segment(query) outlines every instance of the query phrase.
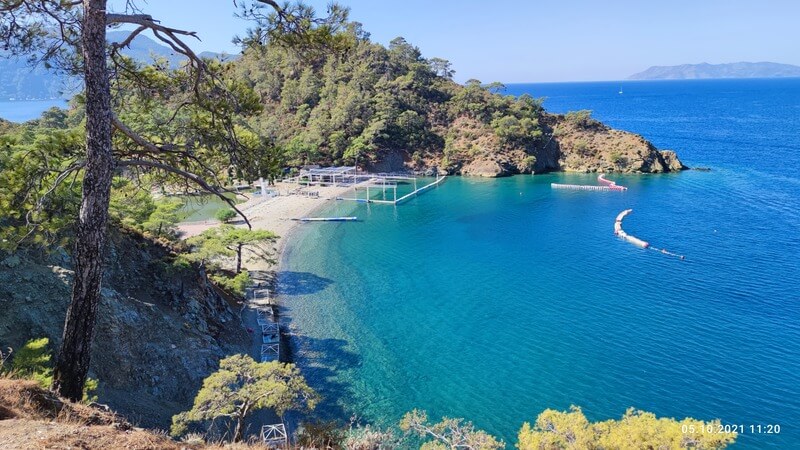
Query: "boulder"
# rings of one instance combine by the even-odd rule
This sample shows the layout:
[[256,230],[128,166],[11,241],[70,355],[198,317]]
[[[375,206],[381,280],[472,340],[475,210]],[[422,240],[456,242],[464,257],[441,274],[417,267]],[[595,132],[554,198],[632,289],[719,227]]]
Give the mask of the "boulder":
[[687,169],[678,158],[676,152],[669,150],[661,150],[660,153],[666,167],[671,171],[679,171]]
[[464,166],[461,171],[462,175],[476,176],[480,177],[493,178],[510,175],[497,161],[485,159],[479,159],[471,162]]

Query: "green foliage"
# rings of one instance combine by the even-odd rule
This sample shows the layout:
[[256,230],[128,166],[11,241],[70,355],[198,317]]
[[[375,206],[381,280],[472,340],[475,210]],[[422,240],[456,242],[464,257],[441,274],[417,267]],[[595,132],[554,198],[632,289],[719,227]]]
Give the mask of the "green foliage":
[[[38,127],[33,123],[12,128],[10,133],[0,134],[0,191],[0,248],[12,252],[24,237],[28,237],[31,243],[45,246],[55,244],[65,245],[79,205],[81,173],[78,166],[83,146],[83,131],[71,128],[67,130]],[[67,171],[64,176],[58,175]]]
[[[395,152],[445,158],[445,166],[458,167],[462,155],[451,147],[445,156],[447,132],[459,118],[468,117],[488,126],[464,138],[464,148],[475,152],[486,135],[496,134],[502,145],[527,150],[539,143],[541,102],[526,95],[515,98],[496,94],[503,86],[494,83],[484,87],[475,79],[462,86],[453,82],[450,62],[440,58],[425,59],[418,48],[398,37],[386,47],[373,42],[357,22],[349,22],[347,9],[334,4],[325,18],[317,17],[312,7],[289,4],[290,20],[278,20],[264,3],[241,11],[258,22],[243,41],[245,50],[238,62],[207,61],[210,74],[196,91],[191,71],[166,69],[162,61],[150,66],[122,57],[116,61],[120,68],[113,80],[113,106],[116,116],[142,138],[160,145],[157,152],[122,132],[113,133],[114,157],[119,160],[155,162],[217,180],[275,180],[287,166],[309,163],[370,165]],[[23,125],[0,123],[0,185],[11,187],[0,191],[0,247],[13,251],[23,237],[40,246],[68,245],[81,197],[82,169],[79,164],[85,154],[84,111],[85,97],[77,95],[68,110],[49,110],[39,119]],[[156,237],[174,237],[176,203],[153,199],[149,192],[157,186],[166,194],[196,189],[171,171],[121,163],[111,200],[111,214],[114,222]]]
[[426,411],[413,410],[405,415],[401,421],[400,426],[401,430],[417,435],[424,440],[420,450],[455,450],[461,448],[467,448],[475,450],[497,450],[504,448],[505,444],[482,430],[476,429],[471,422],[467,422],[462,419],[455,419],[444,417],[440,422],[433,424],[429,423]]
[[578,111],[570,111],[565,114],[565,119],[570,122],[580,127],[588,127],[598,123],[591,118],[592,110],[580,110]]
[[88,377],[84,385],[84,390],[82,400],[83,403],[89,403],[98,401],[98,396],[94,394],[99,386],[99,381],[95,379]]
[[237,213],[231,208],[224,208],[217,211],[215,215],[216,219],[223,223],[227,223],[236,217]]
[[344,450],[390,450],[402,448],[401,441],[391,430],[384,430],[368,425],[362,426],[351,426],[345,433],[341,446]]
[[174,237],[176,232],[176,226],[180,219],[179,212],[183,206],[183,202],[178,199],[163,198],[155,201],[155,208],[141,225],[141,228],[156,237],[165,236]]
[[507,143],[514,144],[528,145],[532,144],[542,136],[542,132],[539,126],[538,119],[526,117],[518,119],[514,116],[503,116],[492,120],[491,124],[495,134]]
[[574,145],[576,151],[581,155],[585,155],[589,149],[589,145],[586,141],[581,139],[582,140],[577,140]]
[[736,440],[737,433],[718,433],[719,420],[705,422],[689,418],[678,421],[670,418],[657,418],[653,413],[629,409],[621,419],[590,423],[579,408],[573,406],[569,412],[562,412],[548,409],[540,414],[533,426],[526,422],[519,433],[517,448],[521,450],[555,450],[572,448],[576,449],[597,450],[607,449],[632,450],[648,448],[655,449],[676,449],[694,448],[712,450],[725,448]]
[[242,440],[244,420],[255,410],[270,409],[280,416],[291,410],[301,411],[314,409],[318,401],[318,396],[308,385],[298,369],[292,364],[273,362],[258,363],[248,355],[234,355],[220,361],[220,369],[206,378],[194,401],[192,409],[174,416],[171,431],[172,436],[180,436],[186,432],[189,424],[196,422],[210,421],[220,417],[229,417],[235,422],[236,428],[233,434],[233,441]]
[[36,339],[32,339],[25,343],[18,351],[13,354],[11,369],[14,374],[21,377],[34,380],[44,388],[49,388],[52,383],[53,377],[51,352],[49,348],[49,339],[45,337]]
[[110,217],[116,221],[131,228],[135,228],[139,229],[141,224],[144,223],[155,210],[155,204],[149,191],[125,178],[119,177],[113,179],[109,210]]
[[212,262],[222,258],[235,256],[237,261],[237,273],[241,270],[242,254],[243,249],[247,247],[254,247],[260,244],[278,239],[276,234],[266,230],[252,230],[244,228],[239,228],[229,225],[221,225],[206,230],[201,234],[187,240],[188,244],[192,246],[192,253],[186,256],[192,260],[200,262]]
[[149,183],[134,182],[128,178],[116,177],[113,183],[109,209],[110,217],[117,222],[127,227],[150,235],[154,237],[166,237],[175,238],[176,226],[180,219],[179,212],[183,205],[179,199],[169,198],[153,199]]
[[420,50],[401,37],[392,40],[387,48],[369,41],[357,24],[347,23],[337,27],[333,35],[348,43],[332,53],[315,54],[311,61],[304,50],[266,39],[254,39],[234,68],[237,78],[244,80],[262,98],[263,112],[248,122],[252,128],[284,152],[285,162],[292,165],[309,163],[332,164],[368,164],[380,160],[385,153],[394,151],[438,153],[444,150],[444,135],[454,119],[464,116],[476,118],[488,124],[497,119],[510,118],[499,126],[510,145],[525,146],[534,144],[541,134],[538,118],[542,111],[541,102],[528,96],[506,97],[491,93],[502,89],[500,84],[493,84],[485,88],[478,82],[460,86],[451,80],[453,73],[449,62],[441,58],[423,59]]
[[304,448],[322,449],[341,448],[345,437],[345,432],[337,422],[333,421],[324,421],[320,422],[314,422],[304,423],[297,437],[296,444]]
[[232,278],[224,275],[211,275],[210,278],[218,285],[230,293],[243,298],[245,295],[246,288],[250,285],[252,281],[248,271],[247,270],[243,270]]
[[524,158],[521,165],[521,168],[523,172],[533,172],[537,160],[534,155],[529,155]]
[[[1,370],[7,357],[11,355],[11,363],[10,372],[12,376],[36,381],[43,389],[49,389],[52,384],[53,378],[53,368],[52,355],[47,337],[43,337],[36,339],[32,339],[27,342],[15,352],[10,352],[10,355],[3,355],[0,351],[0,368]],[[88,378],[84,386],[83,401],[86,403],[98,400],[96,396],[92,394],[97,390],[99,383],[96,379]]]

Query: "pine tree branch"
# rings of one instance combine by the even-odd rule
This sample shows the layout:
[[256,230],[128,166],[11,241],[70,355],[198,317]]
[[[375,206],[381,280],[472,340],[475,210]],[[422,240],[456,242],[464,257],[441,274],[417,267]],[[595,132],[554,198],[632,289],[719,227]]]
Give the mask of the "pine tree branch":
[[118,161],[118,166],[136,166],[149,167],[162,170],[179,176],[195,183],[205,190],[215,195],[227,203],[239,216],[243,218],[249,229],[253,227],[244,213],[238,209],[235,202],[224,195],[225,193],[232,192],[226,189],[220,189],[211,185],[202,177],[195,174],[161,162],[142,159],[135,159],[131,160],[124,160]]

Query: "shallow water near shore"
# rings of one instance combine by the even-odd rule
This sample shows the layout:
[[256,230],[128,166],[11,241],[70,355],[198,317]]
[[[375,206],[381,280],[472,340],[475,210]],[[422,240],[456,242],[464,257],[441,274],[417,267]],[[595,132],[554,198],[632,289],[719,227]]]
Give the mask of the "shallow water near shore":
[[[552,191],[550,182],[596,184],[596,175],[553,174],[490,180],[455,178],[399,207],[338,202],[319,215],[357,215],[361,222],[306,224],[293,235],[284,254],[279,288],[293,332],[293,355],[315,387],[327,398],[320,410],[344,419],[354,413],[379,424],[394,424],[411,408],[427,409],[431,416],[461,416],[512,444],[523,421],[531,421],[545,408],[565,409],[575,403],[593,420],[620,417],[630,405],[665,416],[717,419],[748,427],[734,448],[800,448],[800,305],[798,301],[800,232],[800,80],[628,83],[618,95],[619,82],[509,86],[509,93],[550,97],[545,106],[557,112],[582,108],[595,109],[595,117],[617,127],[643,134],[659,147],[676,149],[686,164],[712,167],[713,171],[660,175],[609,175],[630,190],[621,193]],[[614,217],[628,207],[634,211],[624,222],[625,231],[687,258],[683,261],[627,244],[613,236]],[[748,425],[780,424],[779,435],[752,434]]]

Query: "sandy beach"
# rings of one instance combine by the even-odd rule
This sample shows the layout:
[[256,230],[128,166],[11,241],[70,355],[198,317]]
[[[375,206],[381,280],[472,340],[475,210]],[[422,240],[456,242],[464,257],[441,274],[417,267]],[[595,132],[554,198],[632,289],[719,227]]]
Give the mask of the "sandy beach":
[[[314,186],[300,189],[294,184],[277,183],[273,189],[277,190],[281,195],[265,199],[259,196],[253,196],[245,202],[236,206],[246,215],[253,229],[266,230],[272,231],[280,237],[273,243],[275,260],[279,261],[288,238],[294,228],[303,224],[295,219],[311,216],[318,209],[346,193],[351,187]],[[220,225],[215,219],[199,222],[189,222],[181,223],[178,227],[184,238],[195,236],[210,228]],[[243,262],[244,267],[251,271],[270,270],[274,269],[274,265],[262,258],[246,258]],[[244,221],[235,222],[237,226],[245,227]]]

